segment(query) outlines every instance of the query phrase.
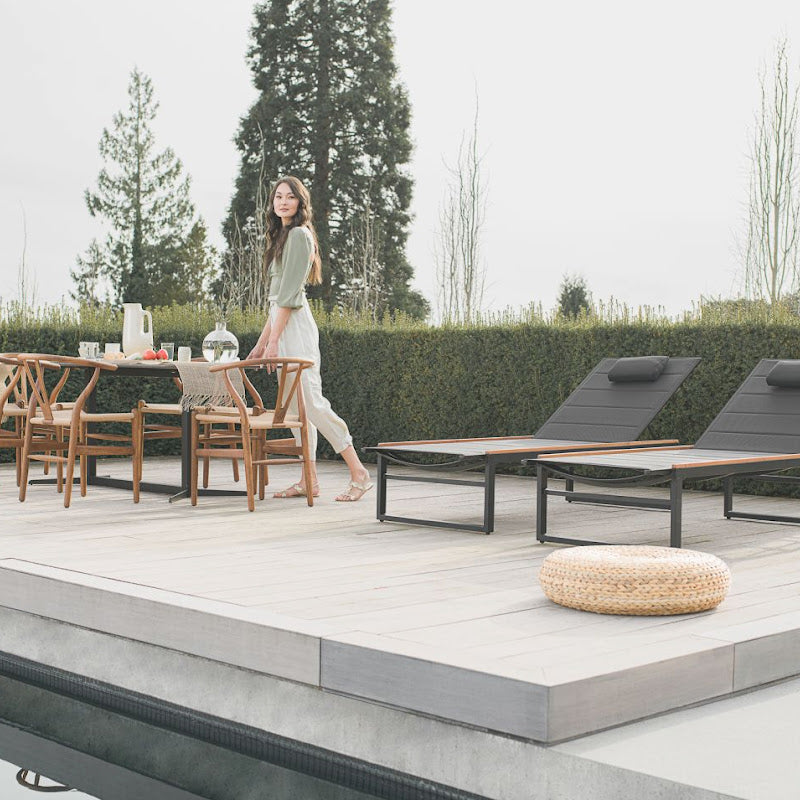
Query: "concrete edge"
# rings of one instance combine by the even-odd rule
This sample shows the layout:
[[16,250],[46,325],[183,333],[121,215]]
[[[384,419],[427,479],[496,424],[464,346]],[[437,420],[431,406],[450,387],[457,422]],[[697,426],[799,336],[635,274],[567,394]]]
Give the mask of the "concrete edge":
[[98,631],[317,686],[320,682],[320,644],[322,631],[301,620],[294,620],[274,614],[257,612],[221,602],[205,600],[18,560],[0,560],[0,606]]

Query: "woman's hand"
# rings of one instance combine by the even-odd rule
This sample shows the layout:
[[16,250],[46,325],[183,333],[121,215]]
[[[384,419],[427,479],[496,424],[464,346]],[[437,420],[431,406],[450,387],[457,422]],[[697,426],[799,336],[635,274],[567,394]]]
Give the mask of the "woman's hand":
[[266,351],[266,346],[259,340],[250,352],[247,357],[247,359],[258,359],[266,357],[265,355]]
[[[265,347],[263,358],[278,358],[278,342],[270,340]],[[268,373],[275,371],[276,367],[272,365],[266,365],[266,369]]]

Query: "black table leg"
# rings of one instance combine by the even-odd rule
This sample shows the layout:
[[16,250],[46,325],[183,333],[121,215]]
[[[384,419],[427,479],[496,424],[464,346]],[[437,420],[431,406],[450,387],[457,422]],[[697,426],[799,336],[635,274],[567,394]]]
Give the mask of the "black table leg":
[[181,486],[180,491],[170,496],[169,501],[171,503],[178,500],[187,498],[190,493],[191,459],[191,411],[183,408],[181,416]]

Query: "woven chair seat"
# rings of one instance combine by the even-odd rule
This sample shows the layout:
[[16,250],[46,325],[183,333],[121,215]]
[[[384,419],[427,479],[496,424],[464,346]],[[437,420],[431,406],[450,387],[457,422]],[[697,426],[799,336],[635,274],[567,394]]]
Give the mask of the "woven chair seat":
[[[197,412],[197,419],[199,423],[228,423],[240,420],[238,409],[224,410],[215,410],[208,413],[204,412]],[[252,415],[252,409],[248,407],[249,426],[251,430],[264,430],[274,428],[274,411],[268,410],[258,415]],[[301,427],[304,425],[297,416],[287,414],[280,427],[288,428]]]
[[182,412],[181,403],[153,403],[143,402],[140,406],[141,411],[148,413],[180,416]]
[[[111,412],[107,413],[99,412],[81,412],[80,417],[81,421],[90,422],[129,422],[133,420],[134,416],[133,412]],[[36,426],[69,427],[71,423],[72,415],[72,411],[65,410],[61,411],[54,411],[50,421],[43,416],[36,416],[31,419],[30,423]]]
[[0,414],[5,417],[24,417],[27,413],[27,407],[9,403],[4,405]]
[[[205,413],[223,415],[230,417],[239,418],[240,413],[237,407],[233,406],[229,406],[211,405],[198,408],[198,413]],[[252,415],[254,411],[253,407],[249,406],[246,409],[248,416]]]
[[546,557],[542,565],[539,578],[544,594],[554,602],[567,607],[598,613],[632,615],[670,615],[704,611],[716,607],[725,597],[730,585],[730,573],[726,564],[716,556],[691,550],[665,547],[620,545],[616,546],[585,546],[555,551]]

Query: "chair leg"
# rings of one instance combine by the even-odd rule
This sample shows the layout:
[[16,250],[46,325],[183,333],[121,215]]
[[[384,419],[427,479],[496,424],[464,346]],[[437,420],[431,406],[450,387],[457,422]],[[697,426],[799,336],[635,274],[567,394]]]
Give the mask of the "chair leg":
[[311,469],[310,451],[308,437],[308,429],[306,424],[301,429],[301,448],[303,464],[303,472],[305,481],[307,502],[309,507],[313,507],[313,481]]
[[253,459],[250,439],[251,437],[250,431],[245,429],[245,425],[242,425],[241,436],[245,473],[247,496],[248,510],[253,512],[255,508],[255,503]]
[[[259,496],[260,501],[265,499],[265,489],[266,483],[265,478],[266,464],[258,463],[257,476]],[[265,457],[264,431],[258,431],[255,438],[256,458],[261,463]]]
[[[21,444],[15,448],[16,474],[17,487],[20,487],[21,475],[21,468],[22,448]],[[24,440],[24,435],[21,417],[17,417],[15,420],[15,433],[17,440]]]
[[[232,464],[233,477],[235,482],[239,482],[240,478],[238,461],[235,457],[231,462]],[[235,426],[233,423],[229,423],[227,427],[231,435],[235,435]]]
[[138,503],[140,498],[140,483],[142,474],[143,458],[143,417],[139,408],[134,408],[131,424],[132,476],[133,503]]
[[30,451],[33,431],[33,425],[26,425],[21,461],[19,492],[19,501],[23,503],[26,497],[26,492],[28,476]]
[[[208,488],[209,480],[210,458],[206,457],[204,460],[203,469],[203,489]],[[213,426],[209,424],[204,424],[204,432],[206,436],[210,437],[212,432]]]
[[145,415],[142,413],[139,420],[139,450],[138,467],[139,483],[143,480],[144,447],[145,437]]
[[197,506],[198,488],[199,430],[198,423],[194,414],[191,414],[191,436],[190,459],[191,466],[190,471],[190,501],[192,506]]
[[[60,494],[62,491],[64,475],[62,461],[58,461],[56,466],[57,480],[57,490]],[[62,445],[64,441],[64,431],[63,427],[57,427],[55,435],[56,442],[60,445]],[[49,472],[49,462],[45,461],[45,468],[44,473],[46,476]],[[61,456],[63,453],[63,448],[55,451],[56,455]],[[52,451],[47,451],[45,455],[52,455]]]
[[84,433],[85,423],[78,422],[77,429],[70,428],[69,433],[69,445],[67,458],[66,481],[64,487],[64,507],[67,508],[70,506],[76,456],[78,444],[85,444],[83,435]]
[[[80,493],[81,497],[85,497],[87,492],[88,476],[88,458],[86,452],[82,448],[79,458],[80,484]],[[81,443],[87,446],[89,445],[88,432],[88,424],[85,428],[82,424],[82,427]]]
[[263,458],[265,462],[262,466],[262,482],[265,488],[269,483],[269,468],[266,462],[268,455],[267,440],[268,432],[265,430],[261,432],[261,440],[262,454],[261,458]]

